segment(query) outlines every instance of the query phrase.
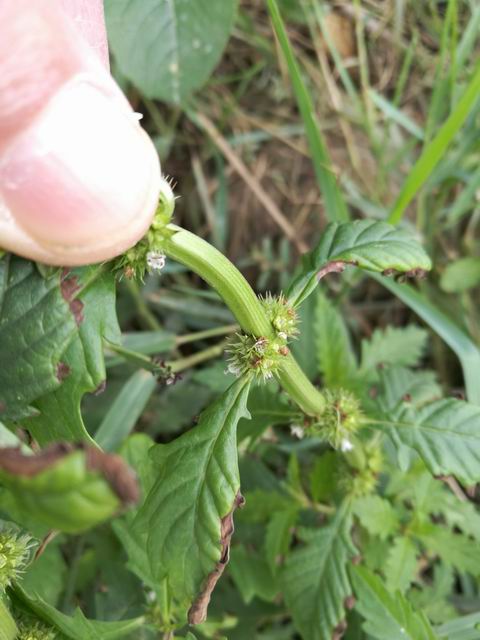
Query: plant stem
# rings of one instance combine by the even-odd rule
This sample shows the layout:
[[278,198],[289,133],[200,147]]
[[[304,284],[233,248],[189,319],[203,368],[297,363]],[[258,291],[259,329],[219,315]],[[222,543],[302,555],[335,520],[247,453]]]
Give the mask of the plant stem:
[[170,368],[173,373],[177,373],[193,367],[196,365],[222,355],[226,347],[227,341],[222,341],[222,342],[189,356],[177,360],[166,362],[165,365]]
[[[158,371],[158,365],[147,355],[127,349],[122,346],[108,342],[106,344],[108,350],[118,355],[125,360],[134,364],[141,368],[154,372]],[[107,360],[107,367],[109,364]]]
[[[256,337],[273,338],[275,334],[260,302],[245,278],[224,255],[207,242],[189,232],[174,225],[167,225],[172,234],[164,243],[163,249],[167,255],[188,267],[200,276],[217,291],[235,316],[243,331]],[[325,398],[310,382],[291,354],[283,359],[282,365],[277,377],[281,385],[304,412],[310,415],[318,415],[324,412]],[[188,367],[192,364],[191,355]]]
[[243,331],[251,335],[269,337],[273,336],[273,330],[257,297],[245,279],[232,263],[220,252],[207,242],[187,231],[173,225],[168,225],[169,229],[174,232],[171,237],[164,241],[164,250],[167,255],[187,266],[201,277],[219,293],[238,321]]
[[61,611],[68,614],[72,606],[72,601],[75,594],[75,590],[78,573],[79,565],[85,545],[85,540],[84,536],[80,536],[75,540],[73,554],[71,560],[70,567],[62,601]]
[[183,335],[177,337],[175,342],[177,346],[179,346],[193,342],[208,339],[208,338],[226,335],[234,333],[240,329],[239,324],[231,324],[223,326]]
[[137,307],[138,313],[141,318],[144,322],[147,328],[154,330],[160,330],[162,329],[161,325],[155,316],[151,311],[142,296],[138,287],[137,283],[132,280],[126,279],[125,284]]
[[309,380],[293,356],[290,353],[282,362],[282,366],[277,375],[278,380],[283,388],[289,395],[300,407],[304,413],[315,416],[321,415],[324,411],[325,407],[325,399],[322,393],[315,388]]
[[18,630],[14,620],[10,613],[5,601],[3,597],[0,597],[0,638],[12,638],[16,637]]

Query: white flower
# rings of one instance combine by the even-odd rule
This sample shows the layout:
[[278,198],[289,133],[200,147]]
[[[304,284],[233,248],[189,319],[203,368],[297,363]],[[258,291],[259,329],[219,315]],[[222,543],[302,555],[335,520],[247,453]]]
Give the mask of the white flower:
[[354,447],[351,441],[346,438],[345,438],[341,441],[340,448],[342,452],[348,452],[352,450],[353,450]]
[[230,373],[236,376],[238,376],[241,374],[241,370],[236,364],[232,363],[230,363],[227,368],[225,372],[226,373]]
[[149,270],[158,272],[162,270],[166,263],[166,257],[163,253],[155,251],[149,251],[146,256],[146,260]]
[[301,425],[297,424],[292,424],[290,428],[291,435],[296,438],[301,439],[303,438],[305,434],[305,430],[304,429]]

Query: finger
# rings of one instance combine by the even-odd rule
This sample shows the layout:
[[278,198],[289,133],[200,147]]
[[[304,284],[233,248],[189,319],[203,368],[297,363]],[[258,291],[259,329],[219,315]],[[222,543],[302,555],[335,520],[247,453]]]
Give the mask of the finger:
[[103,8],[103,0],[61,0],[61,5],[66,15],[68,15],[77,30],[82,36],[91,48],[98,56],[107,68],[109,67],[107,38],[105,24]]
[[152,143],[139,125],[136,116],[102,64],[73,26],[70,18],[42,0],[17,0],[17,3],[0,3],[0,22],[3,26],[0,52],[0,201],[0,245],[25,256],[54,264],[76,265],[107,259],[125,250],[141,237],[150,224],[157,203],[160,177],[158,157]]

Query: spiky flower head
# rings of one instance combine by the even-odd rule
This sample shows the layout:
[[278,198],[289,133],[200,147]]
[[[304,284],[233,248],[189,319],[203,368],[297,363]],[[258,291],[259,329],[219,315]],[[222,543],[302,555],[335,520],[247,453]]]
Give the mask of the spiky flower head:
[[298,316],[296,311],[288,302],[283,293],[278,296],[272,296],[269,292],[265,297],[261,299],[261,303],[278,337],[284,340],[295,337],[298,333]]
[[352,448],[351,436],[357,431],[361,424],[363,416],[359,402],[351,392],[341,389],[336,390],[326,390],[324,393],[326,404],[325,410],[318,421],[309,427],[310,433],[319,436],[330,444],[334,448],[348,453]]
[[5,526],[0,531],[0,591],[3,591],[22,574],[30,557],[30,551],[33,545],[32,538],[26,534],[21,534],[9,526]]
[[165,177],[161,177],[159,203],[151,225],[145,236],[134,246],[129,249],[114,262],[114,269],[121,272],[126,278],[143,280],[146,272],[160,272],[165,265],[166,259],[163,250],[163,243],[170,234],[167,227],[171,220],[175,206],[175,198],[172,187],[172,181]]
[[52,628],[38,621],[32,622],[26,620],[18,623],[18,633],[15,640],[54,640],[58,637],[56,631]]
[[236,334],[235,338],[230,342],[226,350],[229,355],[229,359],[228,371],[238,376],[240,376],[249,372],[265,381],[271,379],[279,368],[282,360],[289,352],[285,344],[281,341],[264,337],[255,338],[257,337],[241,334]]

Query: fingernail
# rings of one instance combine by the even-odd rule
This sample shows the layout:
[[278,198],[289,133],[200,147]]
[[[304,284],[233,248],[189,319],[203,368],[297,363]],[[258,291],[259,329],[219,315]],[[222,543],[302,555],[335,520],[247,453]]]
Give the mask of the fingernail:
[[73,81],[62,88],[28,129],[17,137],[6,151],[0,165],[0,187],[7,206],[19,225],[30,235],[43,243],[78,247],[92,242],[106,244],[113,238],[132,236],[131,244],[148,228],[157,202],[160,177],[158,156],[152,142],[141,128],[134,113],[123,99],[118,99],[119,91],[104,90],[102,86],[84,78]]

